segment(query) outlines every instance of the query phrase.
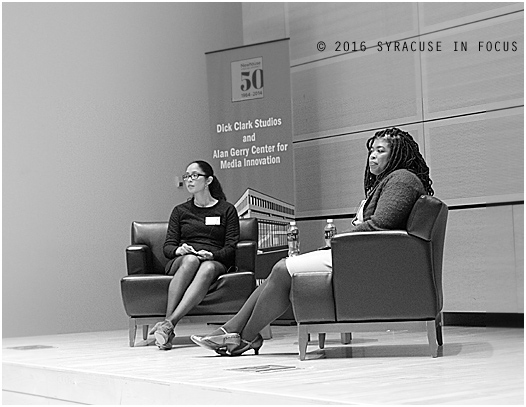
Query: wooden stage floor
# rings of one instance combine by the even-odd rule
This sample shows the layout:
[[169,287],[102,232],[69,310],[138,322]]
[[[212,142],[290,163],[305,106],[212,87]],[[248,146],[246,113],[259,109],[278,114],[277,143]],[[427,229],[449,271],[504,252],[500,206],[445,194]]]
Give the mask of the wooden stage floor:
[[[352,344],[342,346],[339,335],[327,335],[325,350],[318,350],[317,341],[310,342],[306,361],[298,360],[297,327],[272,326],[273,339],[266,341],[258,357],[252,353],[237,357],[223,357],[194,345],[189,339],[189,334],[210,332],[211,328],[202,323],[193,322],[180,324],[173,351],[160,351],[154,345],[129,347],[127,331],[118,331],[2,339],[3,404],[141,404],[216,405],[229,404],[258,405],[393,404],[524,404],[524,341],[522,328],[444,327],[444,345],[441,357],[433,359],[428,355],[427,334],[402,331],[354,334]],[[138,346],[148,342],[142,342],[138,331]]]

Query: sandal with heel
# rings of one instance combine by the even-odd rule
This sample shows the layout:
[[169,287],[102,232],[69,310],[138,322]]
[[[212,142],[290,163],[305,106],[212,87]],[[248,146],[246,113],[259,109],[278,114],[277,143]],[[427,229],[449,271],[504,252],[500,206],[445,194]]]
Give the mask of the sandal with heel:
[[259,355],[259,350],[262,346],[264,341],[262,335],[258,334],[255,339],[250,342],[240,338],[240,344],[237,346],[227,346],[227,352],[229,356],[239,356],[250,349],[254,350],[255,355]]
[[205,336],[193,335],[190,337],[193,342],[202,347],[207,349],[212,350],[221,355],[227,355],[227,346],[237,347],[240,343],[241,339],[239,333],[229,333],[222,327],[219,328],[225,333],[221,335],[211,335]]
[[172,341],[176,335],[174,331],[174,327],[172,323],[167,320],[159,322],[150,330],[149,334],[154,334],[155,338],[155,343],[159,349],[164,350],[168,350],[172,349]]

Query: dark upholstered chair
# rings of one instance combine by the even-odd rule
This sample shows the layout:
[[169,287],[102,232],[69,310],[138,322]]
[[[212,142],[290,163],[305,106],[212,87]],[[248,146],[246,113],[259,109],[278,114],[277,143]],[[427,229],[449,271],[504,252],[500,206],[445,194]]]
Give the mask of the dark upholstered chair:
[[[121,281],[121,290],[124,307],[127,314],[130,318],[129,335],[130,346],[134,346],[137,326],[143,325],[143,339],[147,340],[148,326],[164,319],[166,315],[166,311],[168,287],[172,277],[165,274],[165,266],[168,260],[163,253],[163,246],[165,241],[168,222],[133,222],[131,236],[132,244],[126,248],[126,257],[128,273]],[[240,239],[236,251],[236,269],[221,276],[212,286],[202,302],[189,312],[186,316],[220,316],[227,318],[237,313],[256,287],[255,276],[255,266],[257,250],[258,234],[257,219],[240,219]]]
[[304,360],[310,334],[319,334],[320,349],[324,346],[325,334],[331,332],[344,333],[360,331],[366,332],[396,329],[426,331],[432,357],[438,357],[438,346],[442,346],[442,261],[448,210],[446,205],[436,198],[424,194],[416,202],[408,220],[406,230],[347,233],[337,235],[331,240],[333,268],[332,272],[306,273],[295,274],[292,278],[291,300],[298,327],[300,361]]

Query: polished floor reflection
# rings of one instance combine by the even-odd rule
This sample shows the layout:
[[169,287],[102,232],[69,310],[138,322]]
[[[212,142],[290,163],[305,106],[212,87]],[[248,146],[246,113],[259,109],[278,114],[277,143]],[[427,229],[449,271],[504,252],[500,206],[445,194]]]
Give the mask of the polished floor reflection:
[[265,341],[259,356],[248,354],[238,357],[222,357],[194,345],[189,339],[189,334],[210,332],[211,328],[201,323],[181,323],[172,351],[159,351],[151,342],[138,339],[136,348],[128,347],[127,331],[119,331],[3,339],[3,404],[25,403],[147,404],[434,404],[524,404],[524,349],[523,328],[444,327],[444,346],[439,357],[434,359],[429,356],[426,334],[400,331],[354,333],[352,344],[342,346],[339,335],[327,335],[325,349],[320,350],[315,337],[309,345],[305,362],[298,359],[297,327],[272,326],[273,339]]

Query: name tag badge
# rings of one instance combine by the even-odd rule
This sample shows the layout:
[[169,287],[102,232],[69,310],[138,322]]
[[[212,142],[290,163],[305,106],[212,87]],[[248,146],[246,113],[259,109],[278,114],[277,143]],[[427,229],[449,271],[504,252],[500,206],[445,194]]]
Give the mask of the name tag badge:
[[220,220],[221,220],[219,216],[215,216],[217,217],[206,217],[205,220],[205,224],[208,225],[220,225]]

